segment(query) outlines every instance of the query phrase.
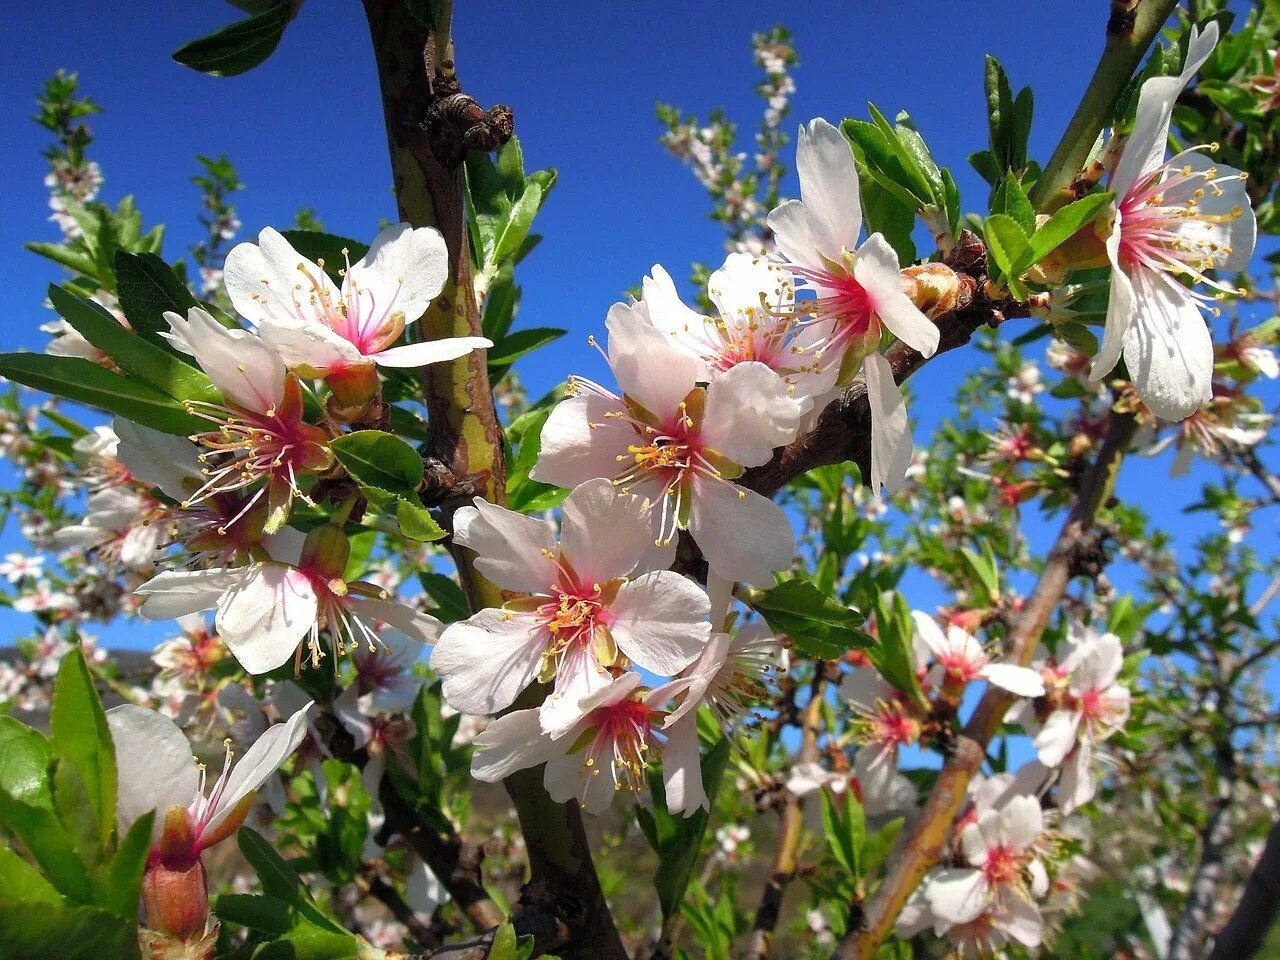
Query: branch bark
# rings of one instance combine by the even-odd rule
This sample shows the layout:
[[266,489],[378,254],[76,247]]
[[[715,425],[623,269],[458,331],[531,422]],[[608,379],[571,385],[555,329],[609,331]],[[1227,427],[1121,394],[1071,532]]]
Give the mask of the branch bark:
[[1217,935],[1208,960],[1249,960],[1258,953],[1266,941],[1280,912],[1280,823],[1271,829],[1264,849],[1247,882],[1239,904],[1229,921]]
[[[955,743],[955,752],[941,770],[921,816],[866,910],[864,924],[849,931],[832,955],[834,960],[870,960],[890,933],[901,910],[926,873],[939,863],[950,829],[965,798],[969,782],[982,765],[987,746],[1015,698],[997,687],[989,687]],[[1137,425],[1130,414],[1112,412],[1105,440],[1095,463],[1083,479],[1076,502],[1053,547],[1030,597],[1004,640],[1003,660],[1025,666],[1030,662],[1042,633],[1061,600],[1084,552],[1091,552],[1096,540],[1091,530],[1099,509],[1111,495],[1118,470]]]
[[[805,798],[788,792],[781,813],[778,842],[771,868],[754,920],[745,960],[767,960],[774,932],[779,921],[785,893],[796,873],[796,852],[803,829]],[[818,663],[808,702],[801,715],[802,737],[797,762],[810,763],[816,762],[821,710],[827,687],[824,664]]]
[[[450,276],[445,288],[416,327],[422,337],[480,336],[483,328],[472,284],[462,162],[468,148],[493,149],[511,132],[511,113],[506,107],[483,111],[463,93],[452,62],[447,22],[435,33],[412,14],[404,0],[364,0],[379,76],[397,203],[401,218],[415,226],[435,226],[443,235],[450,258]],[[625,952],[600,888],[578,806],[552,802],[542,785],[542,768],[514,775],[506,783],[524,833],[531,872],[513,920],[518,933],[533,935],[538,952],[556,951],[566,960],[623,960]],[[486,352],[474,351],[457,361],[430,365],[423,371],[422,384],[429,415],[431,454],[453,473],[452,493],[441,503],[447,526],[455,509],[476,495],[499,504],[506,502],[502,431],[489,384]],[[459,578],[473,612],[503,603],[503,593],[474,569],[474,554],[452,545]]]

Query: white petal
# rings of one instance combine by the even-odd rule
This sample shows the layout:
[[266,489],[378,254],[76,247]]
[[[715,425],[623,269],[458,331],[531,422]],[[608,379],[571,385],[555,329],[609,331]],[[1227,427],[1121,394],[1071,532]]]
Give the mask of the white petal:
[[1063,764],[1057,792],[1057,802],[1065,817],[1091,801],[1097,793],[1097,781],[1093,768],[1093,752],[1091,742],[1085,738]]
[[113,421],[118,444],[115,455],[135,479],[146,485],[157,487],[174,500],[182,501],[190,490],[183,481],[203,483],[197,448],[186,438],[165,434],[117,416]]
[[1008,896],[1001,899],[1001,909],[992,916],[992,925],[1022,945],[1033,950],[1042,943],[1044,930],[1044,921],[1036,904],[1019,896]]
[[322,312],[319,302],[322,296],[332,305],[341,299],[338,290],[319,267],[296,252],[277,230],[269,227],[260,232],[257,245],[248,242],[239,244],[228,253],[224,266],[224,281],[227,292],[237,312],[253,325],[259,325],[271,319],[319,322]]
[[587,479],[613,477],[619,473],[620,465],[616,457],[627,454],[627,446],[636,442],[637,433],[629,423],[614,415],[623,411],[623,404],[592,393],[567,398],[555,406],[542,429],[538,459],[530,474],[532,479],[571,489]]
[[196,362],[229,401],[249,410],[261,413],[275,409],[283,399],[285,366],[278,353],[256,335],[246,330],[225,328],[201,308],[192,307],[185,322],[175,313],[164,314],[172,330],[190,344]]
[[824,768],[816,763],[807,762],[795,764],[791,769],[785,785],[787,790],[797,796],[803,796],[833,784],[841,776]]
[[1142,269],[1134,274],[1138,305],[1136,318],[1124,338],[1125,360],[1138,395],[1154,414],[1166,420],[1179,421],[1191,415],[1211,399],[1214,352],[1209,330],[1195,300],[1186,289],[1166,275]]
[[700,762],[696,715],[690,715],[667,731],[667,740],[662,751],[664,790],[668,812],[690,817],[699,809],[709,809],[710,803],[703,783]]
[[118,780],[117,819],[121,835],[143,814],[155,809],[153,839],[159,836],[167,810],[172,806],[188,807],[196,796],[199,784],[199,773],[187,738],[172,720],[154,711],[132,704],[126,704],[107,710],[106,716],[115,748]]
[[1029,796],[1015,796],[1010,799],[999,812],[999,831],[1002,842],[1016,852],[1020,852],[1033,844],[1044,830],[1043,815],[1039,799]]
[[443,695],[453,709],[475,715],[493,714],[508,707],[536,675],[547,637],[530,616],[492,608],[482,610],[467,620],[447,626],[433,650],[428,665],[444,678]]
[[1118,210],[1113,210],[1114,217],[1112,230],[1105,243],[1111,270],[1111,282],[1103,338],[1098,352],[1093,358],[1089,378],[1090,382],[1099,382],[1111,372],[1118,362],[1123,348],[1125,337],[1133,321],[1138,306],[1131,278],[1120,265],[1119,248],[1121,237],[1121,215]]
[[877,315],[893,334],[926,357],[935,353],[939,342],[939,331],[936,325],[922,313],[902,290],[898,255],[880,233],[871,235],[858,251],[854,267],[854,277],[867,293]]
[[610,481],[598,477],[579,486],[563,501],[560,550],[584,585],[624,577],[633,571],[652,539],[649,511],[640,498],[621,493]]
[[912,611],[912,616],[917,634],[922,640],[934,657],[941,658],[949,648],[947,637],[934,619],[922,611]]
[[600,666],[593,651],[587,646],[575,646],[566,651],[557,668],[554,687],[539,709],[540,722],[544,732],[553,737],[564,736],[583,716],[581,703],[609,685],[611,678]]
[[610,309],[607,319],[609,361],[619,385],[626,396],[663,420],[676,416],[680,404],[696,384],[700,366],[698,361],[679,350],[669,338],[639,316],[630,305],[619,303]]
[[491,348],[494,344],[491,340],[481,337],[456,337],[409,344],[384,350],[372,356],[377,364],[384,367],[407,368],[416,368],[435,363],[453,360],[466,355],[474,350]]
[[373,619],[394,628],[388,635],[397,634],[411,638],[419,644],[429,645],[437,641],[444,627],[439,620],[424,612],[395,601],[370,598],[358,598],[353,601],[352,611],[364,619]]
[[707,388],[705,413],[701,436],[702,442],[741,466],[754,466],[765,463],[772,457],[774,449],[785,445],[795,438],[804,410],[803,405],[791,396],[782,377],[763,363],[752,361],[737,364],[711,382]]
[[692,499],[689,531],[702,549],[712,569],[724,578],[764,587],[773,585],[773,571],[784,569],[791,563],[794,553],[794,535],[789,518],[776,503],[756,493],[728,482],[698,476],[691,484]]
[[425,862],[415,857],[405,882],[405,900],[414,911],[428,917],[433,915],[438,907],[449,901],[450,895],[444,885]]
[[471,768],[472,776],[484,782],[496,782],[520,770],[546,763],[554,756],[563,755],[563,747],[542,732],[537,709],[526,709],[509,713],[492,721],[474,742],[475,749]]
[[305,636],[315,626],[317,615],[317,595],[309,579],[298,571],[280,564],[264,562],[245,568],[240,580],[229,589],[219,602],[216,623],[218,634],[245,670],[252,674],[266,673],[288,662]]
[[307,367],[322,376],[365,361],[359,349],[353,344],[322,323],[296,323],[284,321],[264,320],[259,327],[259,334],[264,342],[277,352],[289,368]]
[[1049,716],[1044,725],[1034,739],[1033,743],[1038,752],[1039,761],[1049,767],[1055,767],[1062,763],[1067,754],[1075,744],[1080,721],[1080,713],[1065,709],[1057,709]]
[[454,541],[477,553],[476,567],[486,577],[502,588],[520,592],[546,594],[557,577],[553,559],[556,545],[553,528],[544,521],[511,511],[476,497],[472,506],[459,509],[454,518]]
[[213,834],[239,802],[259,788],[292,755],[308,732],[307,713],[312,705],[308,703],[285,722],[271,726],[245,753],[234,765],[214,814],[205,829],[205,833]]
[[416,322],[442,289],[448,275],[448,257],[446,245],[440,233],[432,227],[412,228],[407,222],[386,227],[374,239],[364,257],[349,269],[344,279],[343,290],[349,313],[361,318],[367,326],[372,320],[402,312],[406,323]]
[[988,887],[981,871],[970,869],[943,868],[936,871],[927,882],[925,895],[930,908],[937,916],[954,924],[967,923],[980,915],[986,907]]
[[773,234],[778,249],[789,262],[799,265],[819,269],[825,269],[823,261],[805,203],[798,200],[786,200],[767,214],[766,223]]
[[878,353],[873,352],[864,359],[863,370],[867,386],[867,396],[870,408],[872,432],[871,457],[871,489],[878,495],[883,488],[894,494],[906,483],[906,472],[911,462],[913,446],[904,397],[895,382],[891,365]]
[[842,251],[854,252],[861,227],[862,215],[857,169],[851,146],[841,131],[822,118],[817,118],[799,132],[796,161],[802,196],[819,250],[829,258],[838,262]]
[[710,601],[704,591],[678,573],[663,571],[645,574],[622,585],[610,609],[610,628],[619,649],[640,667],[663,676],[673,676],[697,659],[710,638]]
[[1038,697],[1046,694],[1042,674],[1032,669],[1006,663],[992,663],[983,668],[981,674],[987,681],[996,686],[1022,697]]
[[1088,690],[1101,690],[1111,685],[1115,680],[1123,666],[1124,653],[1122,644],[1118,637],[1110,633],[1094,635],[1087,649],[1087,655],[1082,657],[1071,675],[1071,689],[1078,693]]
[[1256,218],[1244,181],[1239,179],[1240,171],[1198,152],[1184,154],[1178,168],[1185,166],[1197,171],[1216,170],[1217,189],[1201,190],[1202,181],[1194,180],[1165,192],[1165,204],[1172,206],[1194,199],[1199,216],[1187,217],[1173,225],[1174,232],[1199,245],[1210,241],[1223,249],[1230,249],[1230,254],[1214,260],[1216,269],[1224,273],[1240,272],[1248,268],[1256,242],[1257,229]]
[[237,568],[213,568],[201,570],[164,570],[135,590],[135,594],[145,599],[138,611],[146,619],[169,619],[214,608],[225,593],[241,579],[244,570]]

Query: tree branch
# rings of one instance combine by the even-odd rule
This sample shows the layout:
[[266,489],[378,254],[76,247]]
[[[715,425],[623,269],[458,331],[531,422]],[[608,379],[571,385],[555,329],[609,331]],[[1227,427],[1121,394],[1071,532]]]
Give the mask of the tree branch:
[[1271,829],[1264,849],[1247,882],[1240,901],[1231,918],[1215,938],[1214,947],[1207,960],[1249,960],[1256,955],[1266,941],[1280,911],[1280,823]]
[[[833,954],[834,960],[870,960],[891,931],[899,913],[926,873],[939,863],[951,827],[966,796],[967,786],[986,758],[986,748],[1015,697],[992,685],[987,689],[962,733],[955,740],[955,751],[940,772],[924,810],[867,909],[864,924],[848,932]],[[1105,440],[1092,469],[1083,477],[1077,500],[1050,553],[1036,585],[1004,641],[1003,660],[1025,666],[1030,662],[1042,633],[1064,595],[1070,579],[1078,573],[1079,559],[1095,545],[1091,530],[1100,507],[1110,497],[1122,458],[1137,427],[1133,416],[1112,411]]]
[[[512,120],[509,108],[481,109],[462,89],[452,62],[446,22],[435,34],[417,19],[402,0],[364,0],[379,76],[400,218],[416,226],[434,225],[444,236],[450,259],[450,279],[416,328],[423,337],[480,336],[483,329],[472,283],[462,163],[468,149],[494,150],[511,134]],[[623,960],[625,953],[598,882],[578,805],[552,803],[542,784],[542,768],[515,775],[505,783],[524,832],[531,872],[514,919],[518,933],[533,935],[539,952],[555,949],[565,960]],[[429,414],[431,454],[448,467],[458,488],[442,504],[447,526],[455,509],[475,494],[500,505],[506,501],[502,432],[489,383],[486,353],[477,349],[459,360],[427,366],[421,377]],[[472,611],[502,605],[503,593],[474,569],[474,554],[453,544],[451,550]]]
[[[796,852],[803,828],[805,798],[787,791],[781,815],[778,842],[771,868],[754,921],[745,960],[767,960],[774,932],[779,921],[785,892],[796,872]],[[822,706],[827,686],[824,664],[817,662],[809,700],[801,715],[802,740],[796,760],[803,763],[816,762],[818,755],[817,747]]]

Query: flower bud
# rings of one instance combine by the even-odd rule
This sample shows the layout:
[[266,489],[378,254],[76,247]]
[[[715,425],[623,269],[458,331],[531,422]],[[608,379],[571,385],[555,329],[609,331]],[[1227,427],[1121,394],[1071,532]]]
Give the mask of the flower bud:
[[153,930],[183,942],[204,935],[209,915],[209,903],[206,873],[198,858],[187,867],[170,868],[160,860],[153,860],[148,866],[142,881],[142,899],[148,925]]
[[972,298],[974,285],[972,279],[941,263],[925,263],[908,267],[901,273],[903,291],[922,312],[932,320],[968,305]]
[[354,363],[341,370],[330,373],[325,380],[341,409],[352,409],[365,408],[380,396],[380,383],[376,365],[371,362],[365,363]]
[[345,570],[350,554],[350,542],[340,526],[333,524],[326,524],[312,530],[305,539],[301,556],[300,565],[302,569],[331,578],[340,578]]

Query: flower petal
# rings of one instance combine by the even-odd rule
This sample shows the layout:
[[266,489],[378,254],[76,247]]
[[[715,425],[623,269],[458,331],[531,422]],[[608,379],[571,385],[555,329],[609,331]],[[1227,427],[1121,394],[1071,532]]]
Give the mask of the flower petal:
[[1191,415],[1212,398],[1214,352],[1210,333],[1196,301],[1184,287],[1166,275],[1140,268],[1133,277],[1138,298],[1137,316],[1123,339],[1125,361],[1139,397],[1158,416],[1167,420],[1180,421]]
[[135,594],[145,598],[138,612],[146,619],[170,619],[215,608],[224,594],[241,579],[244,570],[236,568],[212,568],[199,570],[164,570],[136,589]]
[[892,367],[879,353],[873,352],[864,359],[863,369],[871,415],[872,434],[870,483],[872,491],[878,495],[883,488],[892,493],[897,492],[906,482],[906,474],[911,462],[913,445],[904,398],[894,379]]
[[980,916],[986,906],[988,887],[981,871],[972,869],[942,868],[933,873],[926,883],[925,895],[931,910],[940,918],[955,924],[966,923]]
[[475,715],[494,714],[508,707],[537,674],[547,637],[530,615],[490,608],[480,611],[467,620],[447,626],[432,651],[428,666],[444,678],[443,695],[453,709]]
[[565,499],[562,508],[560,551],[562,557],[568,560],[582,585],[607,581],[630,574],[635,568],[652,539],[649,511],[640,498],[621,493],[609,480],[597,478],[581,484]]
[[663,676],[674,676],[697,659],[710,638],[710,602],[704,590],[673,570],[645,574],[622,585],[609,609],[611,631],[619,649],[640,667]]
[[898,338],[926,357],[932,356],[938,347],[940,334],[937,326],[919,310],[903,290],[897,254],[880,233],[871,235],[858,251],[854,267],[854,277],[867,293],[876,313],[887,328]]
[[667,336],[648,323],[631,305],[619,303],[610,308],[606,321],[609,363],[624,394],[653,414],[664,420],[675,416],[681,403],[697,383],[700,363],[677,348]]
[[155,711],[131,703],[108,709],[106,716],[115,748],[118,786],[117,801],[117,821],[122,836],[137,819],[150,810],[157,811],[153,827],[153,840],[159,836],[167,810],[174,805],[186,809],[195,798],[199,787],[199,771],[193,758],[191,744],[173,721]]
[[628,445],[636,442],[637,434],[631,424],[617,415],[625,410],[622,403],[590,392],[567,398],[555,406],[542,429],[538,459],[530,474],[531,479],[571,489],[588,479],[615,476],[619,471],[618,455],[626,455]]
[[399,368],[416,368],[435,363],[454,360],[464,356],[477,349],[487,349],[495,346],[491,340],[481,337],[456,337],[409,344],[388,349],[372,355],[373,360],[380,366]]
[[520,770],[537,766],[563,754],[563,746],[542,732],[537,709],[525,709],[511,712],[492,721],[474,741],[475,751],[472,758],[471,773],[478,780],[485,782],[497,782]]
[[288,662],[307,633],[315,626],[318,612],[318,599],[310,580],[295,569],[277,563],[261,562],[245,568],[240,579],[228,590],[219,602],[216,623],[217,633],[245,670],[252,674],[266,673]]
[[472,506],[459,509],[454,518],[454,541],[478,554],[475,567],[486,577],[502,588],[524,593],[547,594],[557,577],[554,561],[556,543],[553,530],[547,522],[506,509],[476,497]]
[[343,295],[349,314],[360,318],[366,327],[380,319],[388,319],[396,313],[403,313],[405,323],[413,323],[421,317],[434,298],[441,292],[448,275],[448,255],[446,245],[440,233],[432,227],[414,228],[403,222],[384,228],[374,239],[364,257],[347,271],[343,286]]
[[707,388],[705,413],[701,434],[702,442],[741,466],[755,466],[767,462],[776,450],[795,439],[804,411],[803,405],[791,396],[783,378],[763,363],[751,361],[737,364],[711,382]]
[[227,255],[224,266],[224,282],[229,297],[238,313],[255,326],[270,320],[321,323],[324,310],[322,303],[337,304],[341,297],[336,287],[318,266],[300,255],[278,231],[268,226],[260,232],[257,245],[247,242],[236,245]]
[[839,262],[842,251],[854,252],[863,221],[857,168],[850,143],[841,131],[824,119],[817,117],[799,131],[796,158],[797,171],[812,233],[820,251],[829,259]]
[[774,581],[773,572],[788,567],[794,555],[794,534],[789,519],[777,504],[761,495],[726,481],[697,476],[691,483],[691,508],[689,531],[703,551],[711,568],[721,577],[763,587],[771,586]]
[[991,663],[982,669],[981,674],[989,683],[1022,697],[1039,697],[1045,695],[1045,690],[1042,673],[1028,668],[1006,663]]

